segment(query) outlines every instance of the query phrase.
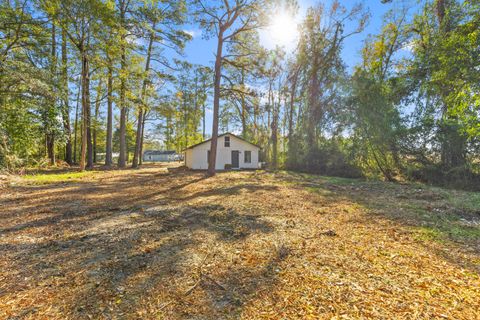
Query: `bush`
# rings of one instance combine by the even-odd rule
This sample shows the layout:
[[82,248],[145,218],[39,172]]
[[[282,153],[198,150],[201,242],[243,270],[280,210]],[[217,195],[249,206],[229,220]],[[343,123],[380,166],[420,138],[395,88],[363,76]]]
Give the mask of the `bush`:
[[230,164],[225,164],[224,169],[227,170],[231,170],[232,169],[232,165]]
[[407,178],[411,180],[418,181],[429,184],[450,188],[480,191],[480,175],[475,173],[467,166],[461,166],[452,168],[448,170],[439,165],[432,164],[417,168],[408,170],[407,173]]
[[321,146],[310,148],[307,150],[303,150],[297,146],[295,157],[287,160],[287,168],[291,170],[300,171],[325,175],[352,178],[359,178],[363,176],[361,171],[347,156],[347,152],[341,149],[337,141],[325,141]]

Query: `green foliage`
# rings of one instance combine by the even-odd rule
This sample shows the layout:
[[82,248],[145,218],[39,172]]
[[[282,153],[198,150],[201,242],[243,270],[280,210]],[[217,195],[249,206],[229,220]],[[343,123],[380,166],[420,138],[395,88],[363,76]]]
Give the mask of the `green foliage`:
[[[290,83],[295,86],[290,94],[295,98],[293,102],[294,106],[287,112],[292,113],[291,118],[295,118],[293,113],[297,114],[295,121],[295,132],[290,132],[286,164],[288,168],[326,174],[350,176],[359,176],[356,166],[352,164],[342,145],[336,137],[341,133],[344,119],[344,111],[340,106],[345,105],[344,86],[346,76],[345,67],[341,58],[341,51],[344,40],[349,36],[362,31],[367,18],[361,6],[355,6],[349,11],[336,2],[328,9],[321,5],[309,9],[306,17],[301,27],[301,33],[296,60],[292,65]],[[351,23],[348,27],[354,29],[347,30],[347,22]]]
[[368,175],[382,176],[389,180],[394,179],[395,173],[395,169],[401,165],[398,159],[399,158],[398,141],[403,130],[403,125],[398,111],[392,103],[390,97],[391,84],[386,83],[382,83],[369,76],[367,72],[358,69],[352,80],[352,95],[350,103],[352,108],[350,122],[353,130],[354,154],[356,161]]
[[158,118],[164,119],[164,122],[157,126],[157,132],[165,136],[165,147],[169,150],[175,150],[180,152],[189,146],[197,143],[202,140],[203,120],[206,116],[207,100],[207,95],[210,88],[211,70],[202,66],[196,65],[192,65],[184,63],[176,75],[176,79],[173,82],[175,91],[167,96],[162,97],[160,105],[153,110]]
[[326,139],[319,143],[317,147],[313,148],[305,144],[295,144],[294,154],[294,159],[290,155],[287,161],[287,167],[292,170],[307,172],[329,176],[345,177],[352,178],[358,178],[363,176],[361,169],[354,161],[352,149],[352,142],[348,139],[337,138],[332,140]]
[[[86,125],[97,139],[86,143],[97,153],[105,153],[107,130],[106,121],[107,75],[114,79],[108,97],[115,114],[113,141],[115,153],[125,143],[126,154],[133,154],[142,111],[147,121],[155,120],[156,132],[146,132],[146,144],[151,147],[181,150],[206,138],[205,121],[215,74],[218,81],[214,95],[214,114],[221,131],[238,131],[247,139],[262,146],[262,158],[273,168],[286,168],[338,176],[379,178],[389,180],[408,179],[460,188],[478,188],[480,184],[480,72],[480,13],[478,1],[427,1],[415,12],[397,8],[387,13],[380,33],[368,37],[362,51],[362,61],[350,75],[341,56],[345,38],[363,31],[369,14],[359,5],[348,10],[335,0],[329,7],[319,4],[308,9],[299,29],[299,44],[288,60],[282,49],[268,50],[261,47],[257,29],[268,21],[265,13],[274,12],[272,4],[291,10],[295,2],[257,1],[230,1],[231,7],[224,2],[148,1],[55,0],[51,1],[0,1],[0,167],[10,170],[35,163],[43,164],[49,151],[63,158],[67,142],[73,132],[75,155],[79,160],[80,141],[86,142],[82,130]],[[191,36],[181,30],[188,13],[192,13],[206,37],[217,37],[224,52],[215,73],[210,68],[167,58],[163,51],[172,49],[180,55]],[[77,80],[85,57],[88,61],[90,71]],[[69,129],[65,120],[74,117],[78,126]],[[77,117],[69,108],[77,104],[81,107]],[[148,138],[164,136],[163,144]],[[126,133],[118,131],[120,121]]]
[[[149,110],[155,107],[156,91],[168,80],[162,67],[171,65],[171,61],[163,55],[164,48],[174,49],[180,54],[190,35],[178,29],[186,20],[187,7],[185,1],[101,1],[97,0],[77,1],[0,1],[0,167],[10,169],[36,163],[43,163],[48,149],[54,156],[64,159],[66,142],[71,138],[76,160],[80,158],[81,141],[85,139],[82,127],[89,126],[91,137],[87,143],[90,156],[91,151],[101,153],[105,151],[106,130],[104,112],[106,97],[107,70],[111,70],[113,78],[112,105],[128,109],[135,114],[139,108]],[[143,39],[153,39],[152,57],[158,64],[145,70]],[[127,143],[130,153],[134,145],[133,121],[127,123]],[[81,62],[86,58],[89,62],[89,87],[86,82],[86,74],[82,73],[81,81],[76,77],[82,68]],[[78,111],[72,115],[71,105],[77,105]],[[89,121],[87,115],[86,110],[91,111]]]
[[[393,12],[387,15],[383,31],[368,41],[363,52],[363,63],[357,67],[352,79],[350,103],[352,110],[349,122],[352,126],[356,161],[366,175],[382,176],[390,180],[400,176],[425,182],[463,188],[470,188],[479,184],[475,166],[478,155],[478,136],[475,131],[478,124],[478,72],[474,71],[478,61],[478,23],[472,14],[473,7],[467,3],[463,6],[450,1],[444,17],[437,15],[432,3],[427,3],[423,11],[416,14],[411,23],[407,23],[405,12]],[[412,55],[404,57],[400,54],[407,43]]]

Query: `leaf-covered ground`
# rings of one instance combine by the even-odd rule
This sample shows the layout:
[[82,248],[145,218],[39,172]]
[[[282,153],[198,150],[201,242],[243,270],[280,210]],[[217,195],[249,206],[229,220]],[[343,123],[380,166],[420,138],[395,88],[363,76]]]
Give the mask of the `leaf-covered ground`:
[[13,181],[10,186],[0,190],[0,319],[368,319],[480,319],[480,194],[417,186],[332,178],[283,172],[227,172],[206,180],[203,173],[153,166],[139,170],[35,175]]

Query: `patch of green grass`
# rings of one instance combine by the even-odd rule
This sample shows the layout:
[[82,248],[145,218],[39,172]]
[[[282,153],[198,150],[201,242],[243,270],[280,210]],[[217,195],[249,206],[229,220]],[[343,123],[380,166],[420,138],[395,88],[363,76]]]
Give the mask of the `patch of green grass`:
[[82,172],[67,172],[59,173],[37,174],[30,174],[23,176],[23,180],[36,184],[46,184],[71,181],[80,181],[87,177],[93,177],[98,171],[84,171]]
[[418,233],[418,239],[423,240],[428,240],[443,241],[448,239],[455,241],[473,241],[480,239],[480,227],[476,226],[470,226],[465,224],[460,215],[447,211],[432,211],[426,210],[423,204],[415,200],[408,202],[403,202],[398,206],[402,208],[402,211],[395,210],[396,214],[391,214],[387,203],[382,203],[382,210],[386,215],[397,219],[406,221],[410,225],[415,226]]
[[430,241],[432,240],[441,242],[446,240],[450,240],[464,242],[475,241],[480,239],[480,228],[462,225],[454,222],[449,223],[445,221],[433,226],[424,227],[420,227],[416,228],[417,234],[417,239],[426,241]]
[[365,183],[365,180],[360,179],[346,178],[340,177],[320,176],[316,176],[316,178],[320,178],[321,180],[322,181],[328,184],[338,185],[342,186],[343,185],[357,185]]
[[466,211],[480,213],[480,192],[475,192],[455,191],[453,192],[447,192],[447,199],[450,204],[455,207]]
[[451,238],[461,240],[473,240],[480,239],[480,228],[476,227],[458,225],[458,223],[448,227],[448,233]]
[[463,242],[476,241],[480,238],[480,227],[476,226],[472,226],[465,224],[465,220],[460,215],[447,211],[432,211],[426,210],[422,204],[415,201],[404,202],[399,206],[404,210],[398,211],[394,214],[389,214],[388,205],[384,203],[382,210],[386,215],[397,219],[406,221],[407,224],[414,226],[417,232],[417,238],[421,240],[430,240],[441,241],[450,240]]
[[277,178],[276,182],[281,181],[286,184],[298,185],[302,185],[306,183],[313,183],[319,186],[335,185],[342,186],[350,185],[351,186],[359,185],[365,183],[365,180],[359,179],[337,177],[325,176],[314,174],[305,173],[289,171],[284,170],[280,170],[272,174],[272,177]]
[[439,230],[434,228],[428,227],[420,227],[416,229],[417,233],[415,238],[418,240],[425,241],[431,241],[433,240],[438,241],[442,241],[444,238]]
[[271,174],[271,178],[275,178],[277,183],[299,186],[310,192],[323,197],[329,197],[333,201],[335,195],[345,195],[355,203],[371,212],[390,218],[412,228],[415,232],[417,239],[425,241],[445,241],[450,240],[464,242],[477,242],[480,238],[480,226],[465,223],[465,217],[473,217],[477,219],[480,212],[480,193],[450,190],[418,183],[407,183],[403,184],[374,180],[352,179],[286,171],[278,171]]
[[333,193],[333,192],[329,190],[319,186],[309,186],[304,188],[311,193],[313,193],[325,196],[332,195]]

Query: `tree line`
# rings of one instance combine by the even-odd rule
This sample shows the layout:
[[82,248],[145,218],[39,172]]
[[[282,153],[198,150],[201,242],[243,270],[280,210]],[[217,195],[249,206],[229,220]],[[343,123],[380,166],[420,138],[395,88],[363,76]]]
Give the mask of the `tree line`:
[[21,164],[27,164],[47,158],[53,166],[58,157],[70,165],[78,162],[80,169],[93,168],[100,146],[104,155],[104,163],[108,168],[113,166],[113,148],[118,152],[118,167],[125,167],[129,158],[134,168],[141,162],[145,122],[153,107],[159,106],[159,90],[168,82],[171,75],[167,70],[176,68],[175,62],[165,58],[165,49],[180,53],[191,36],[179,28],[186,20],[186,3],[181,1],[157,1],[149,2],[128,0],[112,1],[91,0],[75,1],[24,1],[2,1],[0,9],[1,25],[0,30],[1,40],[1,104],[2,114],[0,122],[1,144],[0,163],[7,168]]
[[[266,49],[261,44],[259,31],[268,26],[269,16],[278,11],[296,12],[296,1],[238,0],[212,1],[59,0],[53,1],[2,1],[0,9],[0,166],[7,168],[34,164],[47,159],[53,165],[59,158],[70,165],[78,163],[81,169],[92,168],[102,154],[102,161],[108,168],[113,166],[113,151],[118,152],[117,167],[140,166],[144,146],[159,148],[156,137],[161,136],[165,147],[179,151],[206,138],[211,131],[210,175],[214,175],[217,139],[220,131],[233,131],[262,146],[262,158],[272,167],[340,176],[382,178],[390,181],[409,179],[444,185],[474,188],[479,187],[480,33],[480,10],[477,1],[431,0],[410,7],[401,1],[383,1],[397,4],[384,16],[381,30],[365,39],[359,64],[350,69],[343,59],[346,41],[364,31],[370,16],[367,9],[360,4],[346,7],[336,0],[328,6],[320,2],[308,9],[299,26],[298,41],[293,52],[285,52],[284,48]],[[186,23],[195,24],[215,45],[212,65],[193,65],[182,59],[182,50],[192,36],[183,29]],[[205,127],[209,111],[212,115],[212,129]],[[145,132],[148,121],[156,126]]]

